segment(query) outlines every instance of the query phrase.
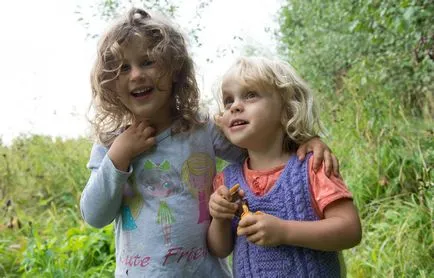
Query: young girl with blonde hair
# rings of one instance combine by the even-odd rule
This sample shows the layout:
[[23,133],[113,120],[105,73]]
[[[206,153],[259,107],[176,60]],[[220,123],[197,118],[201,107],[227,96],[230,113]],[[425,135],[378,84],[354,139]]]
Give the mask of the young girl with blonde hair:
[[[232,162],[242,159],[245,155],[240,149],[230,144],[214,125],[199,113],[199,91],[196,81],[193,62],[187,50],[187,44],[181,32],[170,21],[134,7],[101,37],[91,80],[92,85],[94,114],[92,124],[98,140],[93,146],[88,164],[91,174],[81,196],[80,205],[82,216],[87,223],[98,228],[108,225],[114,221],[116,257],[115,277],[231,277],[225,261],[209,254],[206,243],[206,233],[210,222],[209,218],[208,203],[215,171],[216,156]],[[302,155],[307,149],[317,148],[319,163],[323,157],[332,169],[334,162],[327,147],[319,139],[313,139],[301,149]],[[196,165],[195,161],[201,161],[207,165]]]
[[[213,218],[208,231],[208,246],[212,254],[224,258],[233,251],[233,271],[235,277],[340,277],[342,270],[337,251],[355,246],[361,241],[361,226],[357,211],[353,203],[351,194],[340,177],[326,175],[323,168],[315,173],[310,155],[303,161],[298,160],[295,154],[297,147],[308,138],[317,135],[320,128],[320,121],[314,105],[313,95],[307,86],[290,65],[282,61],[254,58],[240,58],[224,75],[221,86],[222,113],[217,117],[217,121],[227,138],[235,145],[248,150],[248,156],[244,161],[230,165],[217,175],[214,182],[215,191],[211,196],[209,205],[210,213]],[[234,217],[239,205],[231,201],[231,189],[234,186],[240,187],[244,212],[241,217]]]

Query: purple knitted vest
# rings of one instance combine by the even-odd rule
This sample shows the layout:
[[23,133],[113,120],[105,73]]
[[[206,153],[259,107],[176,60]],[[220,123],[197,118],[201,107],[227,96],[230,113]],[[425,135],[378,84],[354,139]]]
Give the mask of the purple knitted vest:
[[[319,251],[307,248],[282,245],[277,247],[262,247],[248,242],[245,236],[236,237],[236,228],[239,221],[236,217],[233,221],[235,244],[233,255],[233,269],[234,277],[298,277],[340,277],[340,267],[337,252],[331,252]],[[224,169],[225,182],[226,186],[231,187],[238,183],[244,191],[251,211],[261,211],[273,215],[282,219],[293,220],[315,221],[319,219],[312,206],[308,180],[308,171],[307,166],[309,157],[303,161],[299,161],[296,155],[292,155],[276,183],[270,191],[263,196],[256,196],[249,188],[243,176],[242,164],[232,164]]]

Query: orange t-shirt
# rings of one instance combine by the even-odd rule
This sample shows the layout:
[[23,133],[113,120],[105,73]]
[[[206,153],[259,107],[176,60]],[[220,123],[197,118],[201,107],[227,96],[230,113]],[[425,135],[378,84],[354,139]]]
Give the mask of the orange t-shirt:
[[[327,177],[324,170],[324,163],[316,174],[313,170],[313,159],[310,159],[308,168],[309,184],[313,204],[315,210],[320,218],[324,218],[324,210],[327,205],[339,199],[346,198],[352,198],[352,194],[348,189],[343,180],[332,175]],[[261,196],[270,191],[270,190],[278,179],[285,166],[285,164],[266,171],[252,170],[248,168],[248,159],[246,159],[243,166],[243,173],[247,183],[254,194]],[[213,185],[215,191],[219,186],[224,185],[224,173],[222,172],[216,175]]]

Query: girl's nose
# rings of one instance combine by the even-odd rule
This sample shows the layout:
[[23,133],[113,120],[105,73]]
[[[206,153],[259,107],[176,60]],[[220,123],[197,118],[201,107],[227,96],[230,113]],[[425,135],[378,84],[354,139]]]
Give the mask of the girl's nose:
[[242,101],[235,100],[231,106],[230,110],[232,114],[233,113],[238,113],[243,111],[243,106],[241,102]]
[[144,72],[142,68],[137,66],[133,66],[131,67],[130,76],[131,80],[134,81],[139,80],[144,78]]

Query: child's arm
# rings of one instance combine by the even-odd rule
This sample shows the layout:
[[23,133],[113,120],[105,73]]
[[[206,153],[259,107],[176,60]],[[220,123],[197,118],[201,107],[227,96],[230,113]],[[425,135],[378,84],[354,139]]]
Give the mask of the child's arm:
[[238,205],[229,201],[231,196],[228,189],[224,186],[221,186],[211,195],[209,205],[210,215],[213,217],[208,230],[207,239],[208,248],[211,254],[223,258],[228,256],[233,251],[233,239],[231,226],[232,224],[232,220],[238,208]]
[[313,167],[316,172],[321,166],[324,161],[325,171],[327,176],[330,176],[331,172],[338,177],[339,175],[339,164],[337,159],[328,146],[324,143],[322,141],[319,137],[313,137],[298,147],[297,151],[297,155],[301,161],[303,160],[308,152],[313,152]]
[[338,251],[356,246],[361,241],[361,225],[357,210],[351,199],[344,198],[331,203],[325,208],[324,213],[325,219],[317,221],[301,221],[283,220],[268,214],[253,214],[246,216],[240,221],[238,231],[238,236],[247,236],[247,239],[253,243],[264,246],[291,245],[320,250],[327,251]]
[[122,196],[122,185],[127,182],[128,177],[132,174],[132,168],[127,172],[117,170],[110,159],[107,155],[107,150],[103,145],[95,144],[92,149],[90,160],[87,166],[92,171],[89,179],[81,195],[80,206],[82,216],[85,221],[90,225],[97,228],[103,227],[111,223],[117,215],[121,206]]
[[155,140],[152,136],[152,129],[142,124],[134,124],[116,138],[109,150],[100,145],[94,145],[88,167],[92,170],[91,175],[81,195],[80,206],[83,219],[89,224],[95,227],[100,228],[105,226],[111,223],[119,213],[122,201],[123,193],[123,186],[127,181],[132,172],[130,165],[131,159],[138,154],[137,152],[144,151],[152,146]]

